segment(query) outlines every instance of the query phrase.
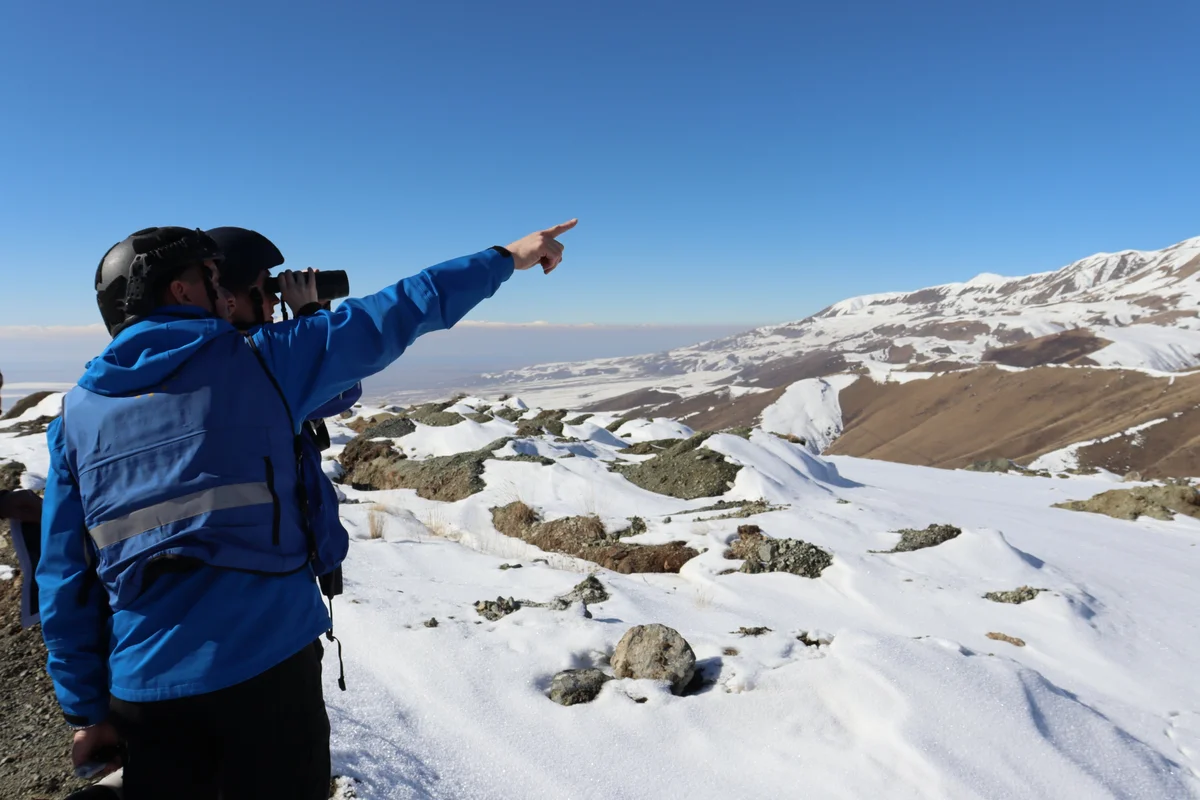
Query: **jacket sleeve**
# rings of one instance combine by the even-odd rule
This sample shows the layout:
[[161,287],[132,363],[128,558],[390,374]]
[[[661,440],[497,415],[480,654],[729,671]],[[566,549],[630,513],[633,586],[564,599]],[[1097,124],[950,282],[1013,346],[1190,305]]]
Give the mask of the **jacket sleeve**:
[[452,327],[481,301],[493,295],[514,270],[513,258],[491,249],[439,264],[370,296],[347,300],[332,312],[327,311],[260,328],[252,337],[288,401],[297,426],[330,399],[393,363],[420,335]]
[[361,382],[356,384],[327,402],[309,415],[306,419],[317,420],[338,415],[354,406],[361,398],[363,393]]
[[83,507],[78,488],[65,463],[62,424],[60,418],[53,421],[47,431],[51,459],[47,477],[43,507],[40,557],[36,571],[42,632],[48,652],[47,670],[53,682],[58,700],[68,722],[75,725],[90,725],[102,721],[108,713],[109,679],[107,663],[110,615],[107,602],[91,565]]

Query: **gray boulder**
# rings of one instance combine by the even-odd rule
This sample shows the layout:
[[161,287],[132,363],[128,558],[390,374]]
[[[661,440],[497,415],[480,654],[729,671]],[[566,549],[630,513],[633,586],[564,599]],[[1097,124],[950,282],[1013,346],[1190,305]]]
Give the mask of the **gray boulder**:
[[599,694],[604,684],[613,678],[597,668],[565,670],[555,675],[551,683],[550,700],[565,706],[590,702]]
[[688,643],[675,629],[659,624],[634,626],[622,638],[617,646],[611,662],[616,676],[622,678],[665,680],[671,682],[671,691],[675,694],[681,694],[691,682],[695,673],[696,656]]
[[561,596],[559,599],[569,604],[573,602],[581,602],[585,604],[598,604],[610,599],[610,594],[595,575],[590,575],[574,587],[571,592]]

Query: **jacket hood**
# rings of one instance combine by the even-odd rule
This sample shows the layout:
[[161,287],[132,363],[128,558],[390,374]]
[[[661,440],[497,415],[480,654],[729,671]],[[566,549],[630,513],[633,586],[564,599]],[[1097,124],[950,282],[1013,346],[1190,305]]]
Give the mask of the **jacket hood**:
[[119,396],[137,393],[152,386],[159,385],[213,339],[236,330],[230,324],[200,309],[186,306],[170,306],[157,309],[149,316],[121,331],[100,356],[89,362],[77,385],[87,390],[105,396]]

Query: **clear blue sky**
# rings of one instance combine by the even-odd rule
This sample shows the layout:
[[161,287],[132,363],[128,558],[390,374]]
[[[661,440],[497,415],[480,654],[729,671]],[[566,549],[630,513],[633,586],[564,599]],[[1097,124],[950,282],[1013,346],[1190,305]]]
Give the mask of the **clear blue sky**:
[[1056,267],[1099,250],[1161,247],[1200,233],[1200,61],[1197,56],[1200,2],[738,2],[325,2],[166,3],[12,0],[0,5],[0,324],[97,322],[90,279],[105,248],[134,229],[153,224],[253,226],[277,241],[293,265],[352,269],[354,288],[369,291],[416,269],[578,215],[582,224],[565,238],[568,262],[554,276],[524,275],[472,315],[479,320],[576,322],[767,322],[798,318],[844,296],[968,278],[981,270],[1017,274]]

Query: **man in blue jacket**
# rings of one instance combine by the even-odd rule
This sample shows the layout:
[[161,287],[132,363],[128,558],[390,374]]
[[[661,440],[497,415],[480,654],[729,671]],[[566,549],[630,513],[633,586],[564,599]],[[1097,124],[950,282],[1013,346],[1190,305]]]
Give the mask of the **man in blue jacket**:
[[[319,300],[313,282],[308,281],[303,288],[294,281],[288,282],[293,292],[281,298],[267,289],[265,284],[271,270],[285,263],[284,255],[273,242],[257,231],[235,226],[227,226],[206,230],[221,252],[220,284],[230,295],[228,321],[244,333],[273,321],[276,308],[281,299],[296,318],[330,310],[330,304]],[[340,520],[336,490],[321,468],[321,453],[331,445],[324,419],[350,409],[363,396],[360,382],[315,410],[302,426],[304,473],[315,537],[327,541],[337,539],[340,548],[348,545],[349,535]],[[342,572],[339,566],[318,576],[321,591],[331,599],[342,592]],[[326,638],[333,639],[332,629]]]
[[[575,226],[574,220],[513,242],[435,266],[372,295],[345,301],[335,310],[258,328],[248,338],[221,317],[229,302],[219,284],[220,250],[204,232],[172,227],[141,230],[109,250],[96,271],[97,303],[114,339],[64,399],[62,416],[47,429],[51,458],[43,508],[42,556],[37,572],[48,668],[67,721],[76,728],[71,758],[76,764],[109,758],[107,750],[123,739],[126,798],[323,798],[328,795],[329,729],[321,688],[318,637],[330,624],[313,576],[323,555],[313,535],[300,458],[299,426],[325,402],[396,360],[420,334],[451,327],[517,270],[540,264],[548,274],[562,261],[563,246],[555,238]],[[284,288],[310,280],[302,273],[281,277]]]

